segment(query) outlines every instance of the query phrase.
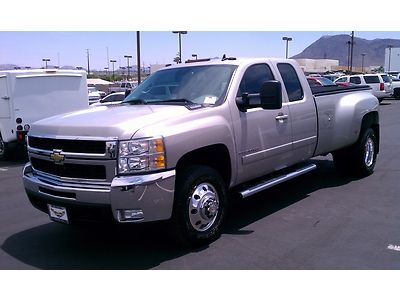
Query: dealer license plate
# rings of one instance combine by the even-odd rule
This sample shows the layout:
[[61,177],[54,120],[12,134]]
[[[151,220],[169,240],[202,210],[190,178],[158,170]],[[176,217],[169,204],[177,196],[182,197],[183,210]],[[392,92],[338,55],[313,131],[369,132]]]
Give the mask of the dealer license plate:
[[66,223],[69,224],[67,212],[66,208],[58,206],[48,204],[49,215],[51,219],[58,222]]

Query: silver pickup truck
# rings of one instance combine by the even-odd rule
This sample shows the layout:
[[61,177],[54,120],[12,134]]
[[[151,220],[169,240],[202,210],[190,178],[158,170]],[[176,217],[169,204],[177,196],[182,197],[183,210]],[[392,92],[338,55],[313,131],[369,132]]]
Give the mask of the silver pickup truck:
[[176,236],[185,242],[194,245],[208,243],[219,237],[229,201],[228,191],[237,193],[244,198],[317,168],[309,159],[315,156],[332,153],[336,168],[341,172],[366,176],[373,172],[379,147],[379,103],[367,87],[345,87],[337,86],[310,88],[302,71],[295,61],[282,59],[238,59],[231,57],[225,59],[175,65],[155,72],[132,92],[120,106],[102,106],[44,119],[33,124],[28,137],[29,162],[23,170],[23,180],[26,192],[33,206],[49,214],[52,220],[67,223],[90,220],[111,220],[116,223],[167,220]]

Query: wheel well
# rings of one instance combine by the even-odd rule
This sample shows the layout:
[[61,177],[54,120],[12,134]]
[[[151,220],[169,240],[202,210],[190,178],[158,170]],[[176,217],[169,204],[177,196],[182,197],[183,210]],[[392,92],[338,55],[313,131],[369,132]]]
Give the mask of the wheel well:
[[193,165],[206,165],[216,170],[223,178],[227,186],[229,185],[231,178],[231,164],[229,152],[226,146],[221,144],[217,144],[200,148],[187,153],[179,159],[176,169],[179,174],[179,170],[186,166]]
[[367,114],[363,117],[361,129],[360,133],[360,137],[362,132],[367,129],[370,128],[374,131],[375,136],[377,140],[377,153],[379,152],[380,136],[379,117],[379,116],[378,112],[374,111]]

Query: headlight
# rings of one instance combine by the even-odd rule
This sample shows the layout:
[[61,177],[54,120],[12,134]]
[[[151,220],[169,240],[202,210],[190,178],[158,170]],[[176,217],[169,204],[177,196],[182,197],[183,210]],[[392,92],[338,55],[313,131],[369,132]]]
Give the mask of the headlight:
[[119,144],[118,171],[119,174],[128,174],[137,172],[150,171],[165,169],[166,165],[165,158],[165,151],[163,139],[161,136],[156,138],[143,139],[124,141],[120,141]]

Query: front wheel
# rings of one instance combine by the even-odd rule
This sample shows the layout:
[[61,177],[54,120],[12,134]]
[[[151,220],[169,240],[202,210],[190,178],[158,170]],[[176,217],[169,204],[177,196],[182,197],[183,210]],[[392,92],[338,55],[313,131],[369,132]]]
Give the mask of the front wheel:
[[206,166],[191,166],[179,171],[176,183],[176,190],[174,207],[172,221],[174,232],[179,241],[186,245],[197,246],[208,244],[218,238],[220,234],[223,221],[225,216],[227,203],[227,189],[224,181],[218,172],[211,168]]

